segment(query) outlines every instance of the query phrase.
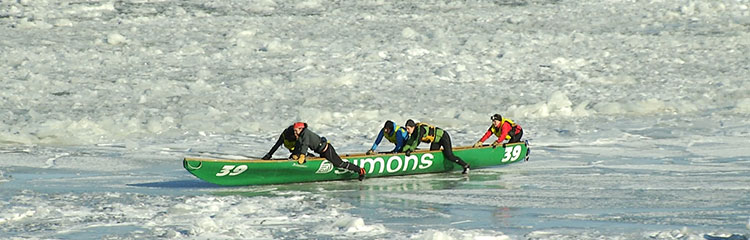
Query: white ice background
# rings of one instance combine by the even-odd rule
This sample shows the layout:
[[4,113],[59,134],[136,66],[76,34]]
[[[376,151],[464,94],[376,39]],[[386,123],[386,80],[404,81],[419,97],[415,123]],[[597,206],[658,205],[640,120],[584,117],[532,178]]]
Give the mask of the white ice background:
[[[194,0],[0,0],[0,238],[65,239],[151,239],[155,238],[226,239],[701,239],[706,236],[750,235],[750,2],[746,0],[689,1],[685,0],[619,0],[597,1],[541,0],[450,1]],[[401,124],[409,118],[430,122],[450,132],[456,146],[472,145],[489,126],[489,115],[500,113],[522,125],[532,146],[531,161],[502,167],[474,170],[468,178],[452,173],[356,181],[231,188],[217,187],[194,178],[181,168],[181,157],[203,153],[263,156],[282,129],[295,121],[305,121],[316,132],[330,139],[340,152],[365,152],[385,119]]]

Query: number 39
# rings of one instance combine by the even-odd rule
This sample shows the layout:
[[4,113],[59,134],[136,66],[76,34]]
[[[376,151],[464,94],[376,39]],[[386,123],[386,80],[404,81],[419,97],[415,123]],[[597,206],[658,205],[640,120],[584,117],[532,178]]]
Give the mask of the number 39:
[[228,176],[226,175],[233,176],[238,175],[247,170],[247,165],[237,165],[239,166],[231,165],[224,165],[222,169],[215,175],[219,177],[224,176]]
[[505,152],[504,157],[502,160],[502,162],[514,161],[518,159],[520,156],[522,149],[523,148],[519,145],[515,145],[517,146],[512,147],[512,149],[505,149]]

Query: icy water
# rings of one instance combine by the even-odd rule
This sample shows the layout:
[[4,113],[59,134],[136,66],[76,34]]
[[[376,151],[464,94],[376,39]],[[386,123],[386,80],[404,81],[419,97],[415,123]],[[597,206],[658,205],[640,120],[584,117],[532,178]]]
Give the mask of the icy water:
[[[387,1],[172,1],[166,0],[80,1],[18,1],[0,1],[0,239],[563,239],[704,239],[708,237],[750,237],[750,60],[750,1]],[[221,187],[203,182],[182,169],[182,157],[207,154],[263,156],[283,129],[295,121],[306,121],[313,131],[330,139],[340,153],[366,152],[386,119],[402,124],[408,119],[430,122],[450,132],[455,146],[471,145],[482,136],[493,113],[500,113],[522,125],[531,144],[531,161],[506,166],[473,170],[467,178],[457,172],[351,181],[239,187]],[[394,147],[384,142],[378,150]],[[282,148],[274,157],[288,155]]]
[[[179,156],[193,154],[198,144],[185,142],[149,149],[132,150],[115,146],[93,147],[6,147],[2,158],[4,183],[0,183],[4,210],[0,219],[0,229],[12,238],[100,239],[145,238],[256,238],[289,239],[307,238],[340,239],[356,238],[375,239],[702,239],[703,235],[724,236],[731,234],[747,234],[750,217],[750,160],[746,156],[747,137],[713,136],[688,129],[670,128],[658,138],[643,138],[638,135],[622,134],[628,141],[607,138],[611,132],[585,144],[578,143],[532,144],[531,161],[499,167],[475,170],[467,177],[458,172],[348,181],[241,187],[222,187],[202,182],[182,169]],[[213,136],[209,142],[233,146],[242,145],[250,140]],[[664,130],[657,127],[634,129],[618,126],[631,132]],[[221,152],[234,152],[242,150],[234,147],[214,147]],[[701,136],[705,142],[676,137],[680,135]],[[193,147],[179,152],[174,146]]]

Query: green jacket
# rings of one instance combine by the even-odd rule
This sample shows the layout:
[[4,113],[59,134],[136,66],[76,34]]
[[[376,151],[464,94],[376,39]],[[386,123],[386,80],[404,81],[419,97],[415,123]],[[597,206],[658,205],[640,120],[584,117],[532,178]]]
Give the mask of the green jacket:
[[309,130],[306,128],[300,133],[300,137],[296,141],[293,154],[306,154],[309,148],[310,149],[319,154],[323,151],[327,143],[327,142],[323,140],[320,136]]
[[404,152],[408,150],[414,151],[421,142],[429,143],[434,142],[439,142],[443,135],[444,131],[442,129],[432,126],[428,124],[421,123],[417,123],[417,124],[413,132],[409,137],[403,149]]

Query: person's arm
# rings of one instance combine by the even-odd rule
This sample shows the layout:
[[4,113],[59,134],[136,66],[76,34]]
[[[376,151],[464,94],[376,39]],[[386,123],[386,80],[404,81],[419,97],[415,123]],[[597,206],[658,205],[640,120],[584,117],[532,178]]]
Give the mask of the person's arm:
[[[396,134],[396,139],[395,148],[390,152],[395,153],[401,151],[404,146],[405,141],[406,143],[406,138],[403,136],[406,134],[402,134],[397,131]],[[402,129],[401,131],[403,131]]]
[[270,159],[277,149],[282,145],[284,141],[284,137],[283,132],[279,137],[277,141],[267,154],[262,158],[266,160]]
[[408,152],[416,150],[416,148],[419,144],[422,137],[422,133],[421,128],[422,127],[415,129],[413,134],[409,136],[409,138],[406,144],[403,149],[404,152]]
[[478,141],[483,143],[484,142],[492,135],[492,130],[491,132],[492,127],[492,125],[485,133],[483,136],[483,137]]
[[306,135],[307,134],[302,134],[296,143],[295,147],[295,151],[297,154],[298,155],[306,155],[308,151],[309,147],[308,138]]
[[411,146],[415,144],[414,143],[413,138],[410,136],[406,142],[402,150],[405,152],[409,151],[415,148],[417,146]]
[[381,129],[374,143],[371,148],[372,151],[375,151],[377,147],[381,142],[384,135],[384,131],[381,127]]
[[292,156],[293,160],[295,156],[302,154],[306,154],[307,150],[308,150],[308,146],[306,142],[306,137],[303,131],[297,138],[294,145],[291,156]]

